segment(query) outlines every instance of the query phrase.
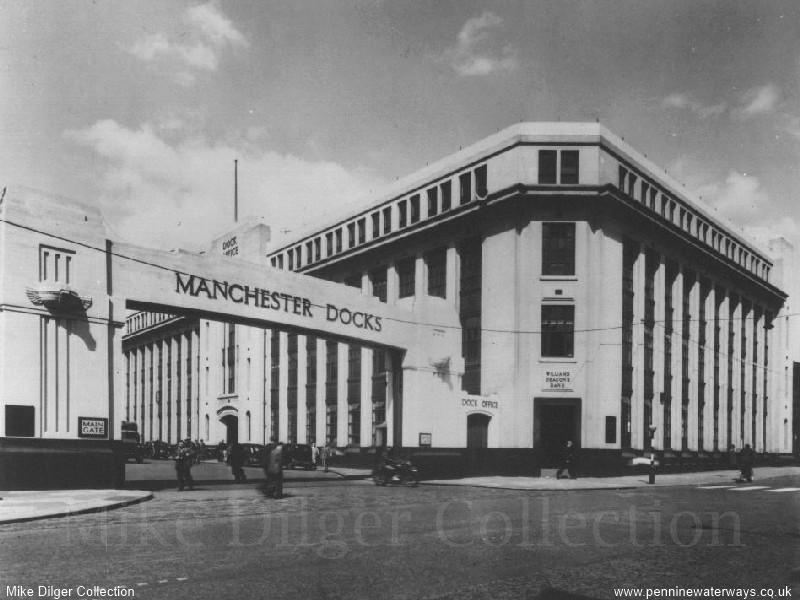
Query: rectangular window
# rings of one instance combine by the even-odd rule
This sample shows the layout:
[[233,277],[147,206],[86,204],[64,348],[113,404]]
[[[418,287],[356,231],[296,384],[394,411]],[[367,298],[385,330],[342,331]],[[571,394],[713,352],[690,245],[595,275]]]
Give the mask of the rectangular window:
[[481,198],[485,197],[488,191],[487,170],[487,165],[484,164],[477,167],[474,172],[475,178],[475,188],[477,196]]
[[311,263],[313,259],[313,241],[308,241],[306,244],[306,253],[307,263]]
[[327,232],[325,238],[326,236],[326,256],[329,257],[333,255],[333,248],[334,250],[333,241],[333,232]]
[[380,212],[375,212],[371,214],[372,224],[372,238],[375,239],[380,236]]
[[575,275],[575,223],[542,223],[542,275]]
[[321,239],[322,238],[318,237],[314,240],[314,259],[318,262],[321,258]]
[[428,280],[427,291],[428,295],[442,298],[446,298],[446,266],[447,252],[446,248],[442,247],[426,253],[425,260],[427,268]]
[[356,244],[355,223],[350,223],[347,225],[348,237],[348,248],[353,248]]
[[541,357],[573,357],[574,353],[574,305],[542,305],[541,310]]
[[434,187],[427,190],[427,196],[428,216],[429,218],[435,216],[438,212],[438,189]]
[[382,302],[387,302],[387,267],[381,267],[381,268],[371,271],[369,276],[370,278],[372,289],[372,295],[377,298]]
[[414,194],[410,199],[410,221],[412,224],[418,222],[420,219],[420,198],[419,194]]
[[399,281],[399,298],[410,297],[415,295],[415,258],[407,258],[398,262],[396,267]]
[[6,405],[5,410],[5,435],[9,437],[34,437],[35,433],[35,407],[23,405]]
[[383,233],[386,234],[390,233],[392,225],[391,220],[391,206],[383,208]]
[[624,192],[626,188],[626,181],[628,173],[628,170],[624,167],[620,165],[618,168],[618,188]]
[[335,252],[339,254],[342,250],[342,229],[340,228],[335,231]]
[[451,181],[445,181],[440,185],[441,199],[441,211],[444,212],[450,210],[451,206]]
[[471,181],[472,177],[471,173],[464,173],[459,176],[459,180],[460,196],[459,195],[460,206],[468,203],[472,200],[472,196]]
[[292,271],[293,269],[294,271],[294,254],[292,250],[291,249],[287,251],[288,263],[288,270]]
[[407,205],[406,200],[403,200],[398,203],[399,223],[399,227],[402,228],[407,226]]
[[366,240],[366,227],[365,218],[360,218],[357,222],[358,244],[364,244]]
[[561,167],[560,171],[561,179],[561,184],[579,184],[579,151],[575,150],[566,150],[561,152]]
[[295,248],[296,260],[296,269],[300,269],[302,265],[302,248],[303,247],[299,246]]
[[557,152],[554,150],[540,150],[538,157],[538,184],[553,184],[557,183]]

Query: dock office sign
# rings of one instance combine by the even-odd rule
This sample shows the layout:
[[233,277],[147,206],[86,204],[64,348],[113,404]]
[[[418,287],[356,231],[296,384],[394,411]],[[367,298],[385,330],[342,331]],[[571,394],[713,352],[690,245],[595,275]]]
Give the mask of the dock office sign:
[[544,378],[542,390],[547,391],[559,392],[564,391],[573,391],[574,372],[570,369],[559,368],[555,369],[544,369]]

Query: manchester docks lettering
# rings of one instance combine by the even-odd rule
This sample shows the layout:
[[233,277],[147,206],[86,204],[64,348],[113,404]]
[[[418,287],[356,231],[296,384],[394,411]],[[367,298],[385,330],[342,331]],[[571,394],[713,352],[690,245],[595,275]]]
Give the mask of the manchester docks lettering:
[[[289,313],[308,318],[315,318],[312,309],[318,308],[308,298],[282,292],[266,290],[261,288],[224,281],[210,280],[193,275],[185,276],[176,271],[176,292],[196,297],[205,297],[212,300],[224,300],[239,304],[251,305],[255,307]],[[345,307],[339,307],[328,302],[325,306],[325,320],[332,322],[339,322],[345,325],[352,325],[360,329],[367,329],[378,332],[382,330],[381,318],[373,314],[359,311],[353,311]]]

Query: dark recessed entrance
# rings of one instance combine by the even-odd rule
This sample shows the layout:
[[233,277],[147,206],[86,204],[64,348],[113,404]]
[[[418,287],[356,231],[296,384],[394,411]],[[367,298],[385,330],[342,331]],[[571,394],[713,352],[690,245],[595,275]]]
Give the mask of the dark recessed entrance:
[[476,413],[467,415],[467,448],[488,448],[488,428],[491,417],[487,415],[479,413]]
[[580,432],[581,414],[580,399],[561,399],[557,400],[536,398],[534,402],[534,447],[541,450],[545,467],[557,467],[563,455],[567,441],[572,441],[575,447],[580,447],[581,430]]

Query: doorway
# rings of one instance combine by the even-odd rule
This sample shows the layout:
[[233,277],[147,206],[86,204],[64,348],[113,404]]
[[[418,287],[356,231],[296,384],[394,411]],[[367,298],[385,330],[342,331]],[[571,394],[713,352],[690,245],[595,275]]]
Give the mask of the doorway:
[[541,450],[545,467],[557,467],[565,449],[567,441],[572,441],[576,448],[580,448],[581,430],[581,420],[580,399],[535,399],[534,412],[534,448]]
[[479,413],[475,413],[467,415],[467,448],[488,448],[488,428],[491,417],[487,415]]
[[227,415],[220,418],[220,420],[226,427],[226,442],[229,449],[234,445],[238,443],[238,417],[234,415]]

